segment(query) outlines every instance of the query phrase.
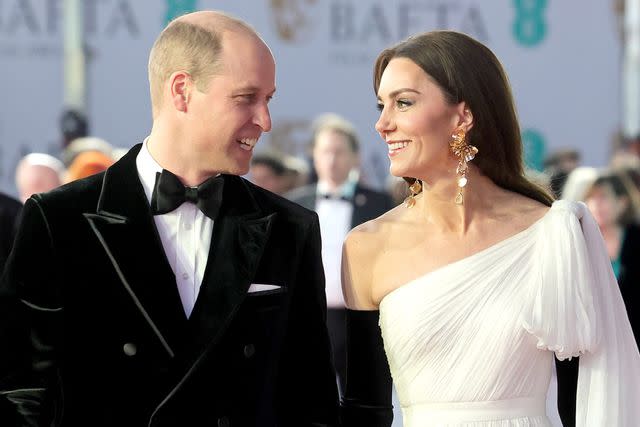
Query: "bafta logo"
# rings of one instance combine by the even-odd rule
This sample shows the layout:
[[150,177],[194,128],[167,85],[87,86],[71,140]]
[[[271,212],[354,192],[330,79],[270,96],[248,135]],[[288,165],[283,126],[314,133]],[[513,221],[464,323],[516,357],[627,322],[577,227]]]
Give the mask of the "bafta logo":
[[165,24],[167,24],[175,18],[188,13],[196,11],[198,8],[198,0],[165,0],[166,2]]
[[271,0],[271,8],[278,34],[281,39],[288,42],[298,42],[308,40],[313,30],[313,15],[310,10],[317,0]]

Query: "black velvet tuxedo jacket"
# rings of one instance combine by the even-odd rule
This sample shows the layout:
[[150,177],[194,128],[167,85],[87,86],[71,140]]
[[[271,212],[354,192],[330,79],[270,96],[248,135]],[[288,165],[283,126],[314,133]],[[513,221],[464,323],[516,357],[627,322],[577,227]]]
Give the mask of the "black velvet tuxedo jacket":
[[[205,274],[193,312],[187,319],[135,166],[139,144],[106,172],[30,198],[25,205],[20,230],[0,284],[0,391],[14,404],[16,421],[0,418],[0,425],[84,426],[327,426],[336,424],[338,399],[325,322],[326,307],[317,215],[235,176],[225,176],[223,205],[214,227]],[[278,290],[247,293],[251,283],[281,285]]]
[[[394,207],[391,197],[385,193],[369,189],[357,183],[353,197],[350,201],[353,206],[353,211],[351,221],[352,228],[381,215]],[[315,210],[317,195],[317,185],[313,184],[292,191],[285,196],[289,199],[310,210]]]

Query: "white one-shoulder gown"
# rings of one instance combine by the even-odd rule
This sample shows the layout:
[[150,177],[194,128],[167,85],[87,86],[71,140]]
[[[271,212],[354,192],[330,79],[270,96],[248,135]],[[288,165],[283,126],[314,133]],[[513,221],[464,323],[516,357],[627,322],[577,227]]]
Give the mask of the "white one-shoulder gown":
[[578,427],[625,427],[640,426],[640,357],[603,241],[596,224],[583,203],[557,201],[543,217],[525,230],[473,255],[445,266],[407,283],[386,296],[380,304],[380,325],[391,371],[401,405],[405,427],[463,426],[468,427],[546,427],[551,425],[545,413],[545,402],[555,353],[559,360],[580,355],[576,422]]

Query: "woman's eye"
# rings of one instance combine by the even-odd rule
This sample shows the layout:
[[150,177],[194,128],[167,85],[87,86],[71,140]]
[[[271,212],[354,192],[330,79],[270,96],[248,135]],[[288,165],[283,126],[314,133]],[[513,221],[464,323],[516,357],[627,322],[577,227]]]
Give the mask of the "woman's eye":
[[384,105],[381,103],[377,103],[376,107],[379,112],[380,110],[380,112],[384,109]]
[[403,109],[408,107],[412,105],[412,102],[408,100],[401,99],[396,101],[398,108]]

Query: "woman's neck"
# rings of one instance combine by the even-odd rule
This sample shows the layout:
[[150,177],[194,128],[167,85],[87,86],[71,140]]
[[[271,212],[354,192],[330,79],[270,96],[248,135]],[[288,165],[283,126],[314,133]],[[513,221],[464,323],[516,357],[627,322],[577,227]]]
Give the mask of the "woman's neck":
[[423,191],[418,204],[420,208],[420,216],[447,232],[463,235],[468,231],[470,225],[479,212],[489,209],[491,202],[503,191],[488,178],[477,172],[469,172],[467,185],[463,189],[463,204],[456,204],[455,200],[459,192],[457,181],[453,179],[441,180],[431,186],[428,182],[423,182]]

